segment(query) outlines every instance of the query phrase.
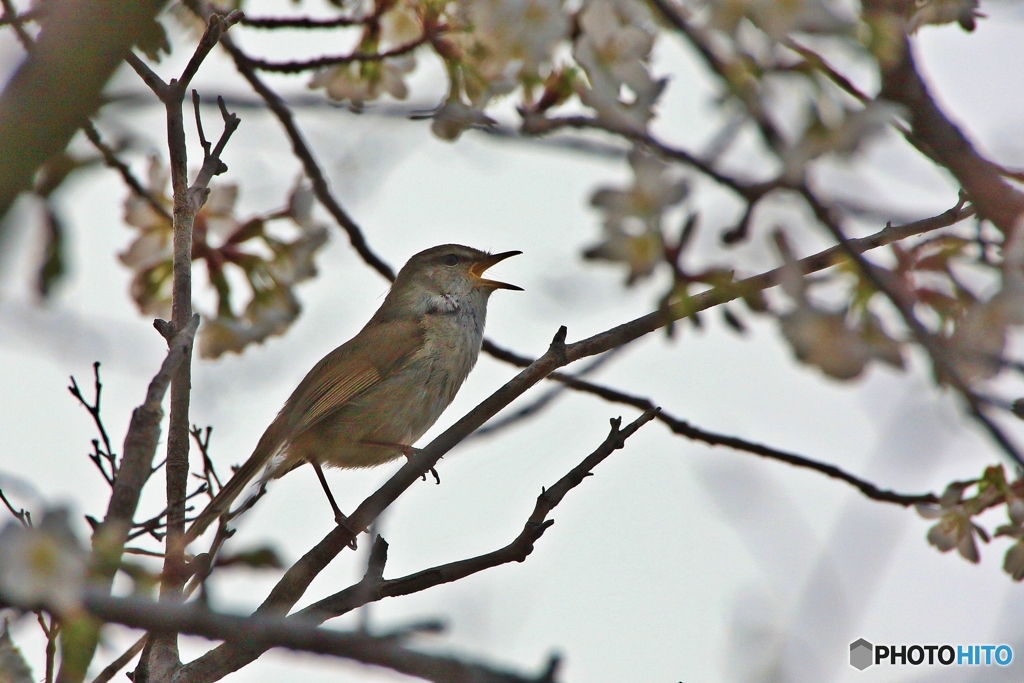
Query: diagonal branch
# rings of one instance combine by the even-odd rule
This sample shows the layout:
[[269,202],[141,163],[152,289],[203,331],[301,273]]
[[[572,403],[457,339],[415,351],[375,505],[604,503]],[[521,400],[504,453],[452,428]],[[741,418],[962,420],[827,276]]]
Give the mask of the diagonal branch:
[[[998,167],[980,155],[965,135],[938,107],[918,71],[909,41],[904,35],[898,46],[898,57],[890,63],[882,63],[881,97],[903,105],[910,111],[911,131],[934,155],[934,159],[949,170],[968,194],[981,216],[991,221],[1007,236],[1011,235],[1024,211],[1024,195],[1004,180]],[[880,25],[895,19],[898,26],[902,27],[902,20],[893,14],[887,0],[864,0],[864,16]]]
[[434,38],[429,34],[424,34],[417,39],[383,52],[355,52],[344,55],[327,56],[306,60],[279,62],[250,57],[246,58],[250,67],[262,71],[277,73],[292,74],[333,66],[348,64],[355,62],[378,62],[405,55],[430,42]]
[[[614,451],[622,448],[626,440],[657,415],[658,410],[653,408],[646,411],[625,428],[620,430],[621,419],[612,419],[610,433],[599,447],[551,487],[542,491],[521,533],[509,544],[497,550],[475,557],[435,567],[396,579],[386,580],[382,576],[387,556],[387,543],[378,536],[372,549],[366,574],[361,581],[300,611],[286,620],[290,623],[321,623],[369,603],[385,598],[411,594],[439,585],[456,581],[481,571],[510,562],[522,562],[532,553],[534,545],[553,522],[546,517],[571,489],[579,485],[591,471]],[[269,648],[263,644],[229,642],[220,646],[182,668],[182,676],[191,682],[202,683],[216,680],[252,662]]]
[[[422,653],[406,648],[391,637],[376,637],[361,633],[349,633],[326,629],[293,620],[261,617],[244,617],[215,612],[194,604],[156,603],[139,597],[114,597],[102,592],[89,592],[83,596],[83,605],[91,615],[106,623],[118,623],[129,627],[160,632],[176,632],[232,642],[260,643],[268,647],[283,647],[294,650],[334,656],[384,668],[437,683],[553,683],[558,664],[557,658],[552,658],[546,668],[538,677],[528,677],[480,663],[462,660],[456,657]],[[174,683],[188,683],[191,679],[185,676],[177,676]]]
[[346,232],[353,247],[364,261],[387,279],[393,281],[395,276],[393,269],[376,254],[372,251],[359,227],[332,195],[326,178],[322,172],[316,159],[295,122],[293,114],[283,99],[260,79],[244,54],[226,35],[221,42],[235,61],[237,69],[263,99],[281,123],[292,145],[293,151],[302,164],[305,174],[309,178],[318,201],[325,207],[342,229]]
[[[264,615],[285,615],[301,597],[312,581],[361,531],[369,527],[373,520],[424,473],[428,472],[444,454],[516,398],[559,368],[573,361],[598,354],[634,340],[660,328],[672,321],[741,296],[755,287],[762,289],[777,281],[779,274],[777,270],[729,285],[707,290],[574,344],[565,345],[565,327],[557,333],[547,353],[531,363],[517,375],[426,446],[374,493],[362,502],[349,518],[346,527],[338,526],[301,558],[285,573],[257,611]],[[869,245],[872,238],[864,238]]]
[[64,149],[84,120],[100,106],[100,91],[123,59],[130,46],[142,36],[147,25],[165,4],[164,0],[109,0],[105,2],[72,2],[45,16],[34,47],[5,86],[0,98],[0,216],[5,215],[18,194],[29,187],[33,174],[41,164]]
[[928,352],[938,376],[946,379],[964,398],[972,415],[985,429],[1001,449],[1019,466],[1024,466],[1024,458],[1017,448],[995,423],[983,411],[981,398],[970,387],[967,382],[960,374],[952,358],[952,352],[940,338],[930,332],[914,314],[913,303],[891,282],[890,273],[874,265],[852,246],[830,208],[819,200],[808,188],[804,187],[800,192],[819,220],[839,242],[838,246],[847,254],[876,289],[884,294],[897,310],[914,337]]

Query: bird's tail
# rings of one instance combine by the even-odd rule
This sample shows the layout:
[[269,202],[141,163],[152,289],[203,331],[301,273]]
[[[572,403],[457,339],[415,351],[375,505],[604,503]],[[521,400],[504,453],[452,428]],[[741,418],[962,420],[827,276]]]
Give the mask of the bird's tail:
[[231,478],[222,488],[192,523],[185,533],[185,545],[197,538],[214,522],[228,511],[232,503],[246,488],[260,470],[264,469],[273,456],[280,450],[281,440],[277,435],[278,426],[275,420],[262,436],[254,452],[242,466],[237,469]]

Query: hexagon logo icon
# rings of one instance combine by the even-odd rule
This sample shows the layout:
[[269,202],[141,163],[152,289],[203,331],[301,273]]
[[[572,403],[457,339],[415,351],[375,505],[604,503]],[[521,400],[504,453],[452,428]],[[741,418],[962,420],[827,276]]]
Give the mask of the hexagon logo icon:
[[873,664],[873,645],[865,639],[861,638],[850,644],[850,665],[862,671]]

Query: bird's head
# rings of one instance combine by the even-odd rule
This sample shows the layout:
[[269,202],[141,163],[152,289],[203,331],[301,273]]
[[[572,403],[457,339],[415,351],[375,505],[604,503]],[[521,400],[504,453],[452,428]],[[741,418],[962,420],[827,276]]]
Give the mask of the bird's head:
[[523,252],[513,251],[492,254],[462,245],[447,244],[430,248],[414,255],[399,272],[388,296],[396,305],[410,306],[418,313],[434,310],[450,310],[477,301],[484,303],[495,289],[522,290],[519,286],[485,278],[483,273],[498,262]]

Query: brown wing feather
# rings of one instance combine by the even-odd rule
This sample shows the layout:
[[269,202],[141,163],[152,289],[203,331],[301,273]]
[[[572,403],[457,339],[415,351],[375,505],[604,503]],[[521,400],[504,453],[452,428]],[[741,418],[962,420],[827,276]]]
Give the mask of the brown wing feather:
[[422,346],[423,326],[417,321],[387,321],[365,327],[356,337],[327,355],[307,375],[289,398],[282,412],[288,414],[291,438],[313,426],[347,404],[353,398],[389,376],[403,366],[405,361]]
[[186,543],[195,539],[214,521],[228,510],[233,501],[282,446],[344,406],[353,398],[399,369],[422,345],[424,331],[419,321],[375,320],[353,338],[327,355],[308,373],[286,402],[283,409],[264,433],[252,455],[197,518],[186,534]]

